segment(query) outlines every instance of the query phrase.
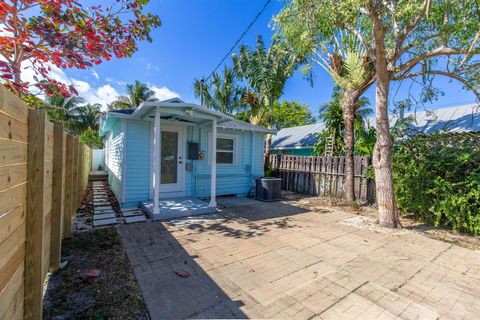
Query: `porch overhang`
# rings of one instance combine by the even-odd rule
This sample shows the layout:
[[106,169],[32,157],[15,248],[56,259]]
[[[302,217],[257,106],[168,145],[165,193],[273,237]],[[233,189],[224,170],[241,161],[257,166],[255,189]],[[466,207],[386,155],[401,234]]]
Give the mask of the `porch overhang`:
[[137,119],[154,119],[156,111],[160,111],[163,120],[171,120],[190,123],[197,125],[210,124],[213,119],[220,123],[232,120],[236,120],[233,117],[214,110],[209,109],[195,104],[180,102],[182,100],[174,100],[174,102],[167,100],[168,101],[150,102],[144,102],[131,114],[130,118]]

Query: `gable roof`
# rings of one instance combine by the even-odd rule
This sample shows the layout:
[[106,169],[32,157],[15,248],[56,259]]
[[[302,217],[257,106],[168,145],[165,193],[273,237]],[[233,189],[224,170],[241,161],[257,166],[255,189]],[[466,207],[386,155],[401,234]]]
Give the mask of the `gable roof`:
[[109,111],[109,113],[118,114],[116,113],[121,114],[129,115],[132,114],[134,112],[135,108],[131,109],[123,109],[113,110]]
[[[410,134],[431,134],[438,131],[453,132],[480,132],[480,105],[471,104],[437,109],[429,111],[422,111],[406,113],[404,117],[412,117],[413,121],[408,123],[411,129]],[[390,126],[394,125],[399,118],[397,114],[390,117]]]
[[282,129],[278,131],[276,135],[273,135],[272,140],[271,148],[274,149],[302,148],[312,148],[317,141],[317,135],[325,128],[324,124],[312,124],[310,125],[300,126]]
[[[258,126],[242,121],[236,119],[231,116],[215,110],[202,106],[185,102],[178,98],[174,98],[163,101],[149,102],[143,102],[139,107],[132,109],[122,109],[109,111],[106,116],[101,119],[104,124],[111,118],[139,118],[141,119],[148,116],[157,107],[167,110],[167,112],[175,112],[176,116],[174,116],[182,121],[187,120],[189,123],[197,115],[207,115],[211,118],[217,118],[217,127],[221,128],[271,133],[275,131],[264,127]],[[105,126],[105,125],[100,127],[102,132]],[[178,115],[180,111],[182,115]],[[179,118],[185,118],[183,120]]]

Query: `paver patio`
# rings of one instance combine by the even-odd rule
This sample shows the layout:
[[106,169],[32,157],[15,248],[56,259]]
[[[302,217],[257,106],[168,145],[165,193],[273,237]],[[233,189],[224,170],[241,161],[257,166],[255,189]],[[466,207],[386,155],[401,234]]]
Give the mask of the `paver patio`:
[[[207,318],[348,319],[473,319],[480,316],[480,252],[432,239],[415,232],[374,232],[341,223],[355,215],[328,208],[309,208],[308,202],[301,207],[294,202],[284,203],[266,203],[226,209],[221,214],[196,223],[185,223],[154,222],[119,226],[118,229],[139,283],[152,319]],[[187,271],[191,275],[187,278],[179,277],[174,271]]]

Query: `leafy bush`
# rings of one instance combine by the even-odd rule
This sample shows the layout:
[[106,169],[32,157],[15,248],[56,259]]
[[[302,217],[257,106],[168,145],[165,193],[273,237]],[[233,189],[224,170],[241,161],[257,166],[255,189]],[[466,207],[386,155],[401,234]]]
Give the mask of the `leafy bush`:
[[104,144],[103,139],[99,134],[97,130],[94,130],[90,128],[86,128],[81,134],[79,138],[80,142],[84,143],[90,147],[93,148],[102,149]]
[[434,134],[436,135],[412,137],[395,147],[394,156],[394,171],[395,189],[398,207],[401,212],[413,214],[420,220],[432,223],[436,226],[446,226],[458,231],[463,231],[475,235],[480,235],[480,141],[478,136],[467,134]]

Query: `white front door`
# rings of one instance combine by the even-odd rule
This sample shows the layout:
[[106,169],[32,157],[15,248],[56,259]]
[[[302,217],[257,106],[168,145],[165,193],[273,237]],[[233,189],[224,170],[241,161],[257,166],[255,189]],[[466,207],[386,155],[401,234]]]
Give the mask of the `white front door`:
[[160,185],[159,189],[160,193],[165,192],[184,192],[184,153],[185,149],[184,134],[184,127],[169,126],[165,126],[161,126],[160,153],[160,162],[161,168],[160,181]]

